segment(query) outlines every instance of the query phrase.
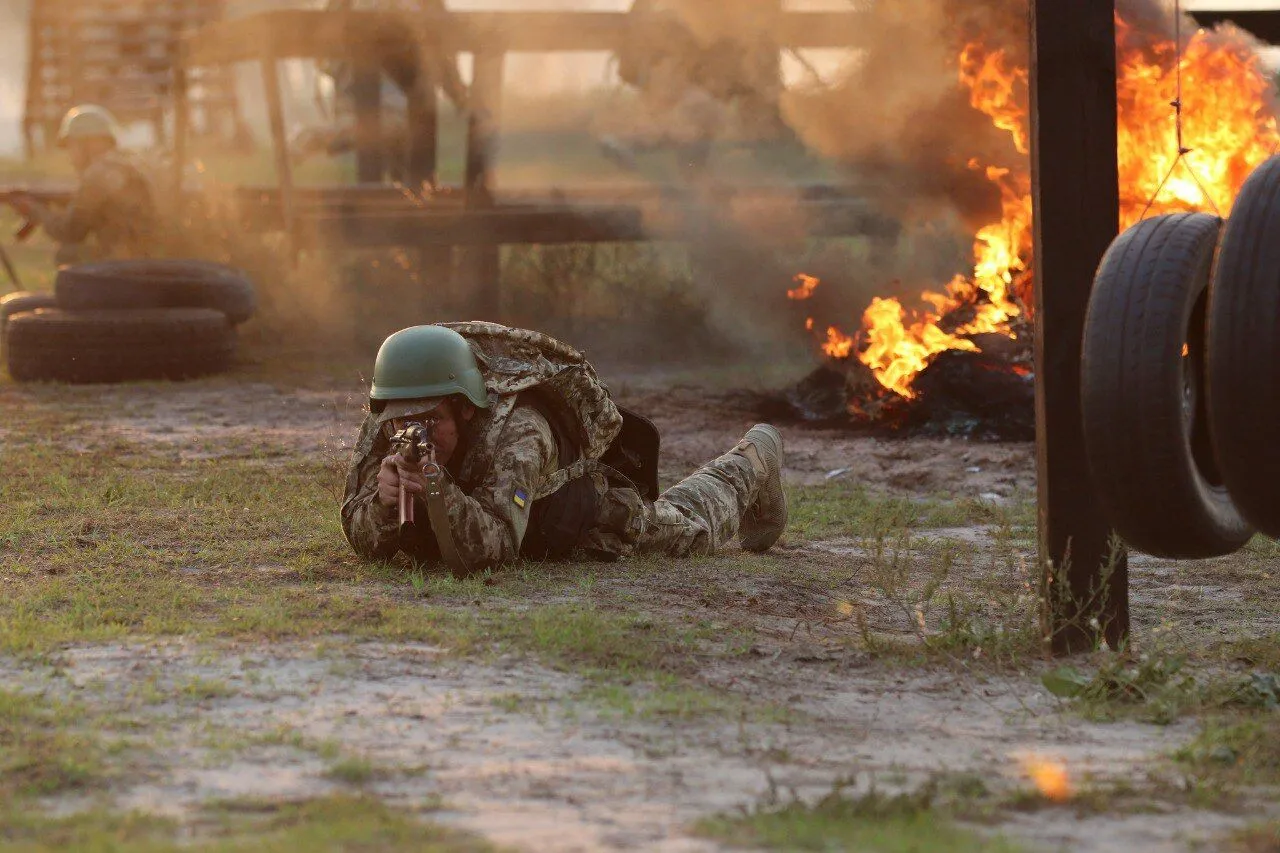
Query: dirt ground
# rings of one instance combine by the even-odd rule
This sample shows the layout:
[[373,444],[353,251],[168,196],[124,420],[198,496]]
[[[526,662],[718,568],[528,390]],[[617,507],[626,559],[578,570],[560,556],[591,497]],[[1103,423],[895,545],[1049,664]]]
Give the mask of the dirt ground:
[[[344,787],[309,743],[334,742],[379,768],[363,785],[382,799],[520,850],[718,850],[724,845],[692,831],[699,818],[751,808],[780,794],[812,801],[847,779],[858,789],[909,790],[938,775],[977,777],[998,793],[1026,789],[1025,757],[1058,759],[1079,788],[1158,781],[1176,787],[1185,774],[1169,757],[1199,729],[1194,717],[1159,725],[1129,720],[1094,722],[1046,692],[1038,676],[1051,665],[1027,658],[999,668],[871,654],[849,640],[857,631],[831,614],[864,604],[883,630],[911,638],[913,627],[860,573],[869,545],[858,537],[830,536],[783,542],[766,571],[747,572],[730,563],[699,561],[658,572],[593,567],[593,582],[648,613],[749,631],[749,647],[738,654],[696,656],[689,683],[733,702],[712,713],[665,715],[627,712],[588,674],[509,653],[483,658],[452,655],[448,644],[325,641],[207,643],[183,638],[70,645],[51,659],[0,658],[0,678],[11,688],[127,712],[135,736],[158,745],[148,760],[112,784],[114,807],[181,816],[208,802],[248,798],[303,800]],[[298,387],[223,379],[199,383],[77,389],[0,387],[0,406],[56,407],[92,398],[97,438],[126,456],[132,447],[201,463],[238,459],[273,467],[316,456],[342,464],[360,419],[360,388]],[[957,440],[886,440],[789,427],[786,477],[797,488],[863,483],[871,494],[923,502],[967,500],[1024,509],[1035,488],[1033,449],[1029,445],[972,444]],[[1142,809],[1114,810],[1068,803],[1000,813],[980,831],[999,831],[1037,850],[1108,851],[1216,849],[1223,834],[1272,813],[1263,795],[1241,806],[1192,808],[1158,797]],[[1232,636],[1229,619],[1252,597],[1250,579],[1217,560],[1188,566],[1138,556],[1133,563],[1135,634],[1141,644],[1168,625],[1201,625],[1208,635]],[[654,418],[663,431],[663,481],[670,482],[727,448],[756,420],[751,410],[706,390],[638,377],[619,384],[618,397]],[[1003,542],[996,522],[936,527],[899,546],[901,560],[926,562],[942,548],[953,549],[959,581],[973,585],[1032,559],[1028,539]],[[813,564],[849,573],[844,583],[820,589],[799,580]],[[165,698],[194,679],[221,687],[192,699]],[[1249,633],[1280,632],[1275,609],[1253,615]],[[48,801],[55,810],[74,811],[80,802],[73,795]],[[130,700],[145,685],[161,698],[141,705]]]

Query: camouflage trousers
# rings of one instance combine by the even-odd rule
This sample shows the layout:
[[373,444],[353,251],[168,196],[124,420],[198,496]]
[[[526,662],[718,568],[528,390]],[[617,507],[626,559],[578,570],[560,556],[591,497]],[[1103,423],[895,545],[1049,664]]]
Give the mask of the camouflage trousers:
[[633,545],[634,553],[663,555],[672,557],[706,555],[717,552],[736,538],[743,515],[755,498],[763,479],[763,474],[755,470],[749,458],[731,451],[714,460],[666,491],[653,503],[645,503],[643,529]]

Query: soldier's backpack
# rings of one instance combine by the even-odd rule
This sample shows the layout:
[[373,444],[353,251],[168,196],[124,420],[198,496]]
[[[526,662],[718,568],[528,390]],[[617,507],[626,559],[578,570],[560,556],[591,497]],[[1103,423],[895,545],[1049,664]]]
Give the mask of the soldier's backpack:
[[[631,486],[649,501],[658,498],[659,431],[649,419],[618,406],[582,352],[543,333],[485,322],[441,323],[466,338],[481,367],[490,397],[490,416],[483,428],[490,443],[496,441],[517,403],[531,404],[545,416],[556,436],[561,467],[532,498],[531,522],[521,554],[531,558],[558,558],[568,555],[597,516],[597,496],[590,474],[602,473],[612,486]],[[469,457],[459,475],[463,481],[478,481],[486,472],[479,468],[490,460]]]

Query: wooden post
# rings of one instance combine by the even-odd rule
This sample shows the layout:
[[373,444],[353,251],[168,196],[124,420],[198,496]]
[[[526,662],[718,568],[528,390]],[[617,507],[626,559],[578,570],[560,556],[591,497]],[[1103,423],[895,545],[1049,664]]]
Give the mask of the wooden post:
[[[467,209],[485,209],[493,206],[493,162],[496,155],[503,78],[505,66],[505,51],[490,49],[475,54],[473,77],[469,98],[470,110],[467,133],[465,184],[465,205]],[[497,320],[500,309],[500,245],[487,245],[465,249],[464,281],[471,294],[475,319]]]
[[172,191],[176,199],[181,199],[183,190],[189,128],[188,80],[186,67],[183,60],[179,59],[173,69],[174,111],[172,181]]
[[382,130],[382,80],[380,68],[375,64],[369,64],[369,57],[361,57],[358,64],[353,70],[351,90],[355,111],[355,127],[357,182],[362,183],[381,183],[385,173],[385,147]]
[[281,214],[295,264],[297,260],[297,243],[294,190],[291,163],[285,127],[277,59],[272,53],[261,59],[270,128],[280,190]]
[[1065,654],[1093,649],[1100,636],[1115,650],[1124,642],[1129,630],[1127,558],[1122,547],[1112,552],[1110,528],[1101,514],[1085,457],[1080,399],[1081,340],[1088,297],[1096,266],[1120,228],[1117,150],[1115,0],[1031,0],[1030,13],[1032,52],[1030,76],[1035,247],[1036,336],[1035,345],[1040,553],[1045,575],[1044,630],[1052,653]]
[[409,93],[406,113],[408,149],[407,154],[407,184],[416,193],[427,193],[437,185],[439,132],[438,100],[434,75],[424,72],[419,77],[418,85]]
[[[406,117],[408,146],[406,183],[409,190],[421,196],[429,196],[438,184],[439,106],[435,74],[426,67],[419,72],[416,86],[409,92]],[[429,318],[438,308],[441,294],[448,290],[453,274],[453,247],[446,245],[419,246],[416,255],[416,264],[420,280],[424,287],[424,318]]]

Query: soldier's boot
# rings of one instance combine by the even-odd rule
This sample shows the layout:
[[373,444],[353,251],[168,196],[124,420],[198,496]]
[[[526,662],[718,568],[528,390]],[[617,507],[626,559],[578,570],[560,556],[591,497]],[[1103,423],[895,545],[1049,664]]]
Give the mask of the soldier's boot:
[[783,440],[779,431],[769,424],[758,424],[749,430],[733,451],[747,458],[761,479],[755,499],[747,508],[740,523],[739,538],[744,549],[755,552],[764,552],[776,543],[785,529],[788,519],[788,507],[781,476],[784,450]]

